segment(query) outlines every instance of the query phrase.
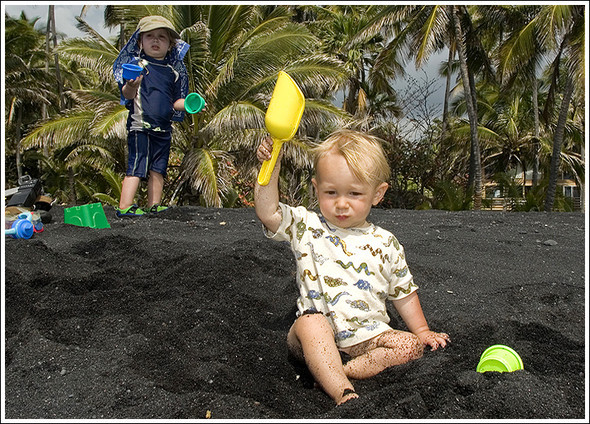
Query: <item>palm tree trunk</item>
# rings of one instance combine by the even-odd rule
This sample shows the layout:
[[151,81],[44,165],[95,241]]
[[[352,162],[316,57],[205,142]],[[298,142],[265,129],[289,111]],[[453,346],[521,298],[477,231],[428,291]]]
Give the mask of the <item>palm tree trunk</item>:
[[550,168],[549,183],[545,200],[544,210],[547,212],[551,212],[553,208],[559,171],[561,150],[563,143],[566,121],[570,103],[574,87],[573,79],[568,75],[566,78],[566,85],[558,120],[553,139],[553,149]]
[[[475,151],[475,145],[472,141],[470,148],[469,174],[468,183],[468,187],[471,188],[473,187],[475,193],[475,188],[476,172],[478,165],[480,154]],[[477,99],[475,92],[476,90],[475,79],[472,72],[470,70],[467,66],[467,72],[469,79],[469,87],[471,91],[470,95],[472,104],[473,110],[470,115],[468,111],[468,114],[471,126],[472,119],[471,116],[475,116],[476,121],[476,129],[478,125]],[[471,131],[471,135],[473,135],[473,131]]]
[[446,135],[448,124],[448,114],[450,93],[451,79],[451,74],[452,62],[454,58],[454,49],[451,47],[449,47],[449,51],[447,65],[447,70],[445,91],[442,120],[441,135],[441,143]]
[[473,169],[470,173],[470,178],[472,178],[474,191],[473,196],[474,205],[473,206],[474,210],[480,210],[482,202],[482,176],[480,152],[477,128],[478,130],[478,121],[475,107],[473,103],[475,97],[475,87],[471,87],[466,58],[466,49],[458,13],[458,7],[452,5],[453,9],[452,15],[457,41],[457,50],[459,58],[465,100],[470,124],[471,144],[471,158],[473,165]]
[[[45,63],[45,71],[48,76],[49,74],[49,65],[50,49],[49,45],[50,39],[50,33],[49,29],[51,25],[51,19],[55,16],[51,13],[52,11],[52,5],[50,7],[48,15],[48,19],[46,28],[45,47],[46,58]],[[46,120],[49,118],[49,114],[47,104],[43,102],[41,111],[42,119]],[[45,157],[49,157],[49,153],[47,143],[46,141],[43,141],[43,153]],[[42,169],[42,163],[43,162],[39,161],[39,168]]]
[[349,80],[348,88],[348,92],[346,97],[344,101],[344,109],[352,115],[356,113],[357,109],[358,99],[358,93],[360,86],[358,79],[356,77],[352,78],[352,76]]
[[68,167],[68,180],[70,189],[69,192],[69,202],[72,206],[77,204],[77,198],[75,186],[75,175],[73,170],[72,167]]
[[125,40],[124,24],[121,24],[119,27],[119,50],[122,50],[127,42],[126,38]]
[[538,107],[538,86],[536,77],[533,78],[532,97],[533,106],[534,126],[534,136],[535,138],[533,144],[533,167],[532,186],[533,188],[538,185],[539,175],[539,161],[540,143],[539,139],[540,131],[540,127]]
[[23,175],[22,167],[21,148],[21,136],[22,114],[22,106],[17,106],[17,120],[15,129],[16,131],[15,135],[16,145],[15,147],[16,151],[16,156],[15,156],[17,171],[17,176],[19,180]]
[[57,46],[57,36],[55,24],[55,19],[54,6],[49,6],[48,17],[48,27],[46,31],[51,32],[51,38],[53,42],[54,55],[54,59],[56,78],[57,85],[59,97],[59,108],[61,112],[65,107],[65,101],[63,93],[63,89],[60,72],[59,60],[58,55],[56,50]]
[[[585,201],[585,192],[586,188],[585,183],[585,179],[583,178],[581,179],[580,188],[580,200],[581,212],[585,212],[586,208]],[[582,143],[581,150],[581,156],[585,158],[585,147]]]

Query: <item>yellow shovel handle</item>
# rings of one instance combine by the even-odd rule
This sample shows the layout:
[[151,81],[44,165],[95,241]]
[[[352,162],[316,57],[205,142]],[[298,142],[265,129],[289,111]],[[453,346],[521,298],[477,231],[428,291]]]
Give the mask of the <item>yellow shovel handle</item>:
[[258,179],[258,185],[264,186],[268,184],[280,153],[283,142],[284,141],[273,138],[273,149],[271,155],[271,159],[264,161],[259,172]]

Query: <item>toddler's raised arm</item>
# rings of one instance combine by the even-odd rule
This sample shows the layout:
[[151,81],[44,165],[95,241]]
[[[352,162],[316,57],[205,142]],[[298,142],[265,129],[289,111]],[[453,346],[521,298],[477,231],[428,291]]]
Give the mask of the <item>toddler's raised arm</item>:
[[[278,230],[282,217],[279,208],[279,193],[278,182],[280,167],[280,156],[272,173],[270,181],[267,185],[261,186],[256,180],[254,193],[255,201],[255,210],[258,217],[268,230],[274,233]],[[257,157],[261,163],[271,158],[272,146],[273,142],[270,136],[264,139],[257,150]]]

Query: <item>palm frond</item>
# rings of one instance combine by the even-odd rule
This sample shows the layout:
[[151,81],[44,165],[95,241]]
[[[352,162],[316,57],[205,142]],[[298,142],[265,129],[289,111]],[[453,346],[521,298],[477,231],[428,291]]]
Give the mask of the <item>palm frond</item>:
[[441,40],[446,39],[445,34],[448,30],[449,26],[449,20],[445,10],[446,6],[434,5],[430,11],[425,23],[418,33],[417,41],[419,41],[419,45],[414,54],[415,54],[416,67],[421,67],[424,62],[428,59],[433,52],[440,49]]
[[192,188],[201,194],[207,207],[222,207],[221,194],[226,192],[229,186],[228,180],[224,179],[219,171],[220,163],[223,164],[223,161],[229,159],[224,152],[205,149],[193,149],[185,154],[182,166],[184,170],[184,175],[190,179]]
[[99,137],[125,139],[127,131],[126,124],[129,112],[125,107],[117,104],[108,103],[101,108],[99,113],[97,113],[95,121],[93,121],[90,132],[91,135]]
[[92,196],[99,201],[104,204],[107,204],[111,206],[116,207],[119,205],[119,201],[120,195],[121,194],[112,196],[104,193],[92,193]]
[[39,147],[46,145],[58,149],[74,144],[86,135],[95,116],[94,111],[84,110],[72,111],[65,115],[52,119],[37,126],[25,137],[21,141],[23,148]]
[[217,113],[207,124],[202,131],[207,134],[212,138],[215,134],[234,133],[249,129],[262,128],[264,127],[265,110],[263,110],[258,106],[250,102],[232,102]]
[[87,33],[95,41],[102,45],[106,45],[110,44],[100,33],[93,28],[80,16],[75,16],[76,20],[78,21],[77,28],[83,32]]
[[[284,18],[277,18],[271,21],[265,21],[250,31],[242,33],[219,65],[216,77],[212,80],[208,92],[218,92],[222,86],[227,85],[234,79],[240,81],[244,79],[256,82],[276,69],[277,64],[285,63],[291,58],[301,56],[303,51],[309,51],[310,43],[315,44],[319,41],[302,26],[286,24]],[[235,85],[231,87],[234,95],[238,94],[248,95],[243,91],[252,86],[245,85],[237,91]],[[240,67],[236,69],[236,63],[240,63]]]
[[284,69],[296,82],[306,97],[307,98],[323,98],[332,94],[343,86],[347,79],[348,74],[344,68],[344,64],[340,60],[325,54],[313,54],[290,62]]
[[112,80],[112,65],[119,53],[116,47],[107,42],[103,43],[98,43],[94,40],[90,38],[85,39],[75,38],[66,41],[59,46],[58,50],[60,54],[73,60],[83,67],[89,68],[98,74],[103,81]]
[[536,27],[538,23],[532,19],[513,37],[510,38],[500,50],[498,55],[500,58],[500,68],[498,73],[504,81],[510,78],[514,72],[515,72],[532,58],[537,51],[537,46],[536,41],[538,34]]
[[305,135],[311,136],[315,135],[319,140],[338,128],[346,127],[351,123],[352,117],[342,109],[335,106],[329,100],[315,99],[306,99],[306,103],[298,132],[301,137]]

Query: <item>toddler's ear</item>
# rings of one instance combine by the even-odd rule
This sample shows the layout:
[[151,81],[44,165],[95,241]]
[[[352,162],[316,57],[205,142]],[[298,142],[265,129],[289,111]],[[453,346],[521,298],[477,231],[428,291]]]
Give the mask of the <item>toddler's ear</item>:
[[384,182],[380,184],[379,184],[376,189],[372,204],[375,206],[382,200],[385,193],[388,187],[388,183]]

